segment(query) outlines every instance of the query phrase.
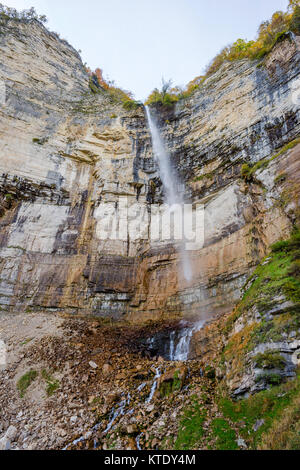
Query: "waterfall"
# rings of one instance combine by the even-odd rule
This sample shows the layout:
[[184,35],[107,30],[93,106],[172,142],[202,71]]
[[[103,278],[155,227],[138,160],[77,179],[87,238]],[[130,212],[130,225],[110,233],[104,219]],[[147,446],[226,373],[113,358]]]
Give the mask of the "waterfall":
[[[165,202],[169,207],[170,213],[174,213],[180,206],[183,213],[184,202],[182,192],[178,191],[180,186],[177,174],[171,163],[169,152],[168,152],[161,136],[158,128],[148,106],[146,106],[146,112],[147,118],[152,140],[153,152],[154,158],[157,163],[161,180],[163,185],[165,196]],[[184,236],[180,244],[180,249],[183,273],[185,280],[189,282],[192,280],[192,270],[189,257],[184,245]]]
[[174,331],[170,335],[170,348],[169,359],[173,361],[187,361],[189,357],[190,347],[190,343],[194,333],[200,330],[204,325],[205,321],[199,321],[192,326],[187,328],[182,329],[178,337],[178,341],[176,347],[174,343]]

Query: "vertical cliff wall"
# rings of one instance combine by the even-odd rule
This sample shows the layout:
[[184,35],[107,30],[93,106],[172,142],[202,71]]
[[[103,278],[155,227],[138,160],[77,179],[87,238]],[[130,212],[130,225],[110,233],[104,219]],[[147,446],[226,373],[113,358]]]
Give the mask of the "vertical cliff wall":
[[[130,236],[136,210],[148,215],[153,204],[162,202],[161,184],[154,159],[143,108],[127,111],[104,91],[94,95],[89,88],[89,80],[77,51],[38,23],[6,21],[1,25],[0,44],[0,154],[1,176],[0,183],[1,205],[0,232],[0,306],[6,310],[47,309],[140,321],[174,315],[206,316],[229,311],[239,298],[246,278],[273,242],[288,234],[298,215],[299,147],[283,148],[299,136],[299,103],[296,96],[299,83],[299,38],[289,36],[275,46],[271,54],[261,63],[242,61],[225,65],[188,99],[181,102],[173,109],[155,109],[167,145],[185,187],[186,201],[205,203],[205,244],[202,250],[191,252],[194,275],[192,284],[184,283],[177,268],[180,262],[175,247],[169,242],[154,242],[148,239],[150,218],[138,239]],[[127,231],[121,240],[105,239],[101,235],[112,215],[119,212],[120,196],[127,197],[129,207],[124,222]],[[247,175],[241,176],[242,165],[260,163]]]

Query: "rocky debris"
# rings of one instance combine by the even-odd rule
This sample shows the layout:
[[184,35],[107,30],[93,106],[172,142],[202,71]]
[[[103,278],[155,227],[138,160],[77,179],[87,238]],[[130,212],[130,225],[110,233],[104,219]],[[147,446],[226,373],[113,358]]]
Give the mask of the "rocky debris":
[[17,429],[16,427],[11,425],[0,439],[0,450],[10,450],[11,448],[11,443],[15,441],[17,434]]

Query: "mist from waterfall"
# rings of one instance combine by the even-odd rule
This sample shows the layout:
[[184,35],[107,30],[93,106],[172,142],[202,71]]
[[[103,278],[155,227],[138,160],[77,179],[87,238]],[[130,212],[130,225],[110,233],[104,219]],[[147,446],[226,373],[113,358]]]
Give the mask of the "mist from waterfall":
[[[174,213],[180,207],[183,214],[183,208],[184,202],[182,192],[179,191],[180,184],[177,176],[176,169],[172,166],[169,152],[167,150],[155,120],[151,114],[149,107],[146,105],[146,112],[147,118],[152,140],[153,154],[154,158],[158,165],[160,177],[163,185],[165,201],[164,201],[169,207],[170,213]],[[180,243],[180,250],[183,273],[185,280],[189,282],[192,280],[192,269],[190,259],[188,253],[185,248],[184,239],[184,235]]]

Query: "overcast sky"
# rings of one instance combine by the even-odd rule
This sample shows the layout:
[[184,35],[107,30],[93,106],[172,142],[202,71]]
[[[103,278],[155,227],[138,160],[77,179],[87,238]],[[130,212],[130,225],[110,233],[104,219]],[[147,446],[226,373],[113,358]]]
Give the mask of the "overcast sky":
[[183,85],[202,73],[205,67],[221,48],[240,37],[250,40],[255,37],[259,24],[264,20],[269,19],[276,10],[286,10],[289,0],[68,0],[0,0],[3,4],[20,9],[26,9],[34,5],[39,14],[46,14],[49,20],[48,27],[57,32],[77,49],[81,49],[83,60],[93,69],[99,67],[104,70],[104,76],[115,81],[117,85],[133,92],[137,99],[144,100],[153,88],[160,86],[162,76],[166,79],[172,79],[174,84]]

